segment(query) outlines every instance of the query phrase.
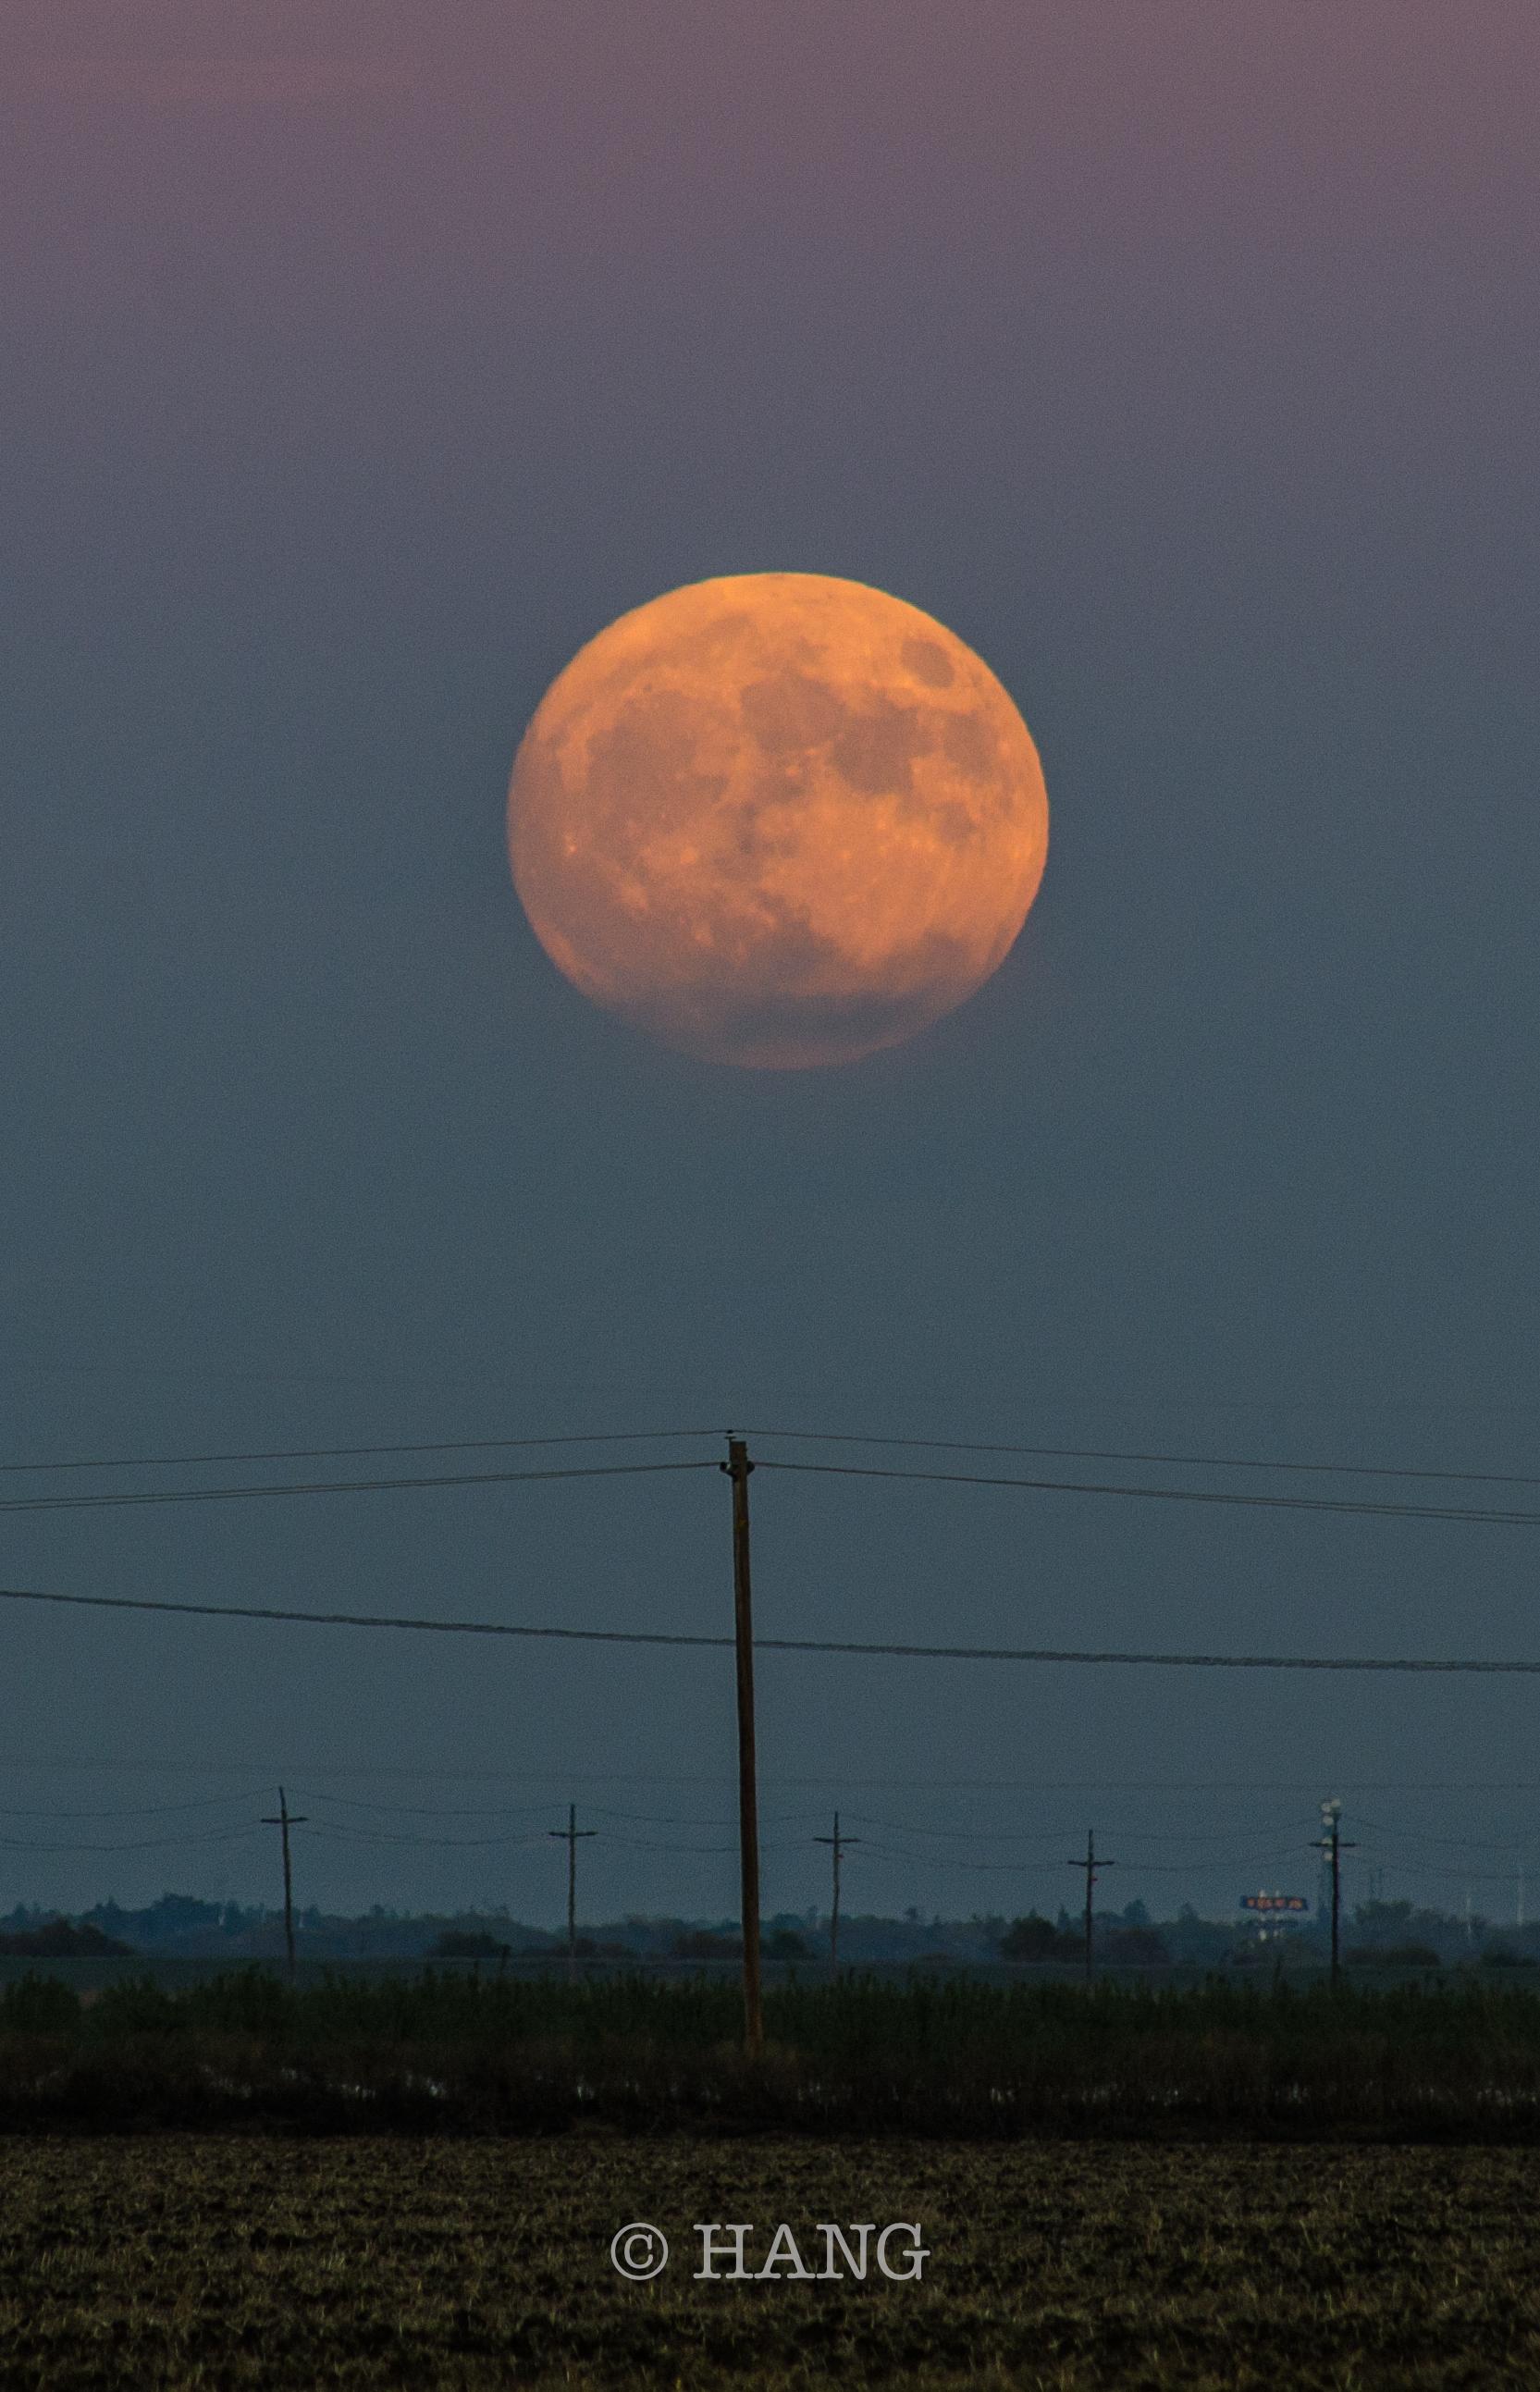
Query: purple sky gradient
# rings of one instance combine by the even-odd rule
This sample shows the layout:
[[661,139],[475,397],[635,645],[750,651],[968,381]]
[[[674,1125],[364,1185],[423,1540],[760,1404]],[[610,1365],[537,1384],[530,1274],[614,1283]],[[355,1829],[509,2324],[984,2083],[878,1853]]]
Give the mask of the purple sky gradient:
[[[0,1009],[12,1138],[0,1201],[0,1409],[14,1458],[648,1424],[676,1411],[1092,1444],[1527,1468],[1534,1424],[1535,693],[1540,17],[1521,5],[845,0],[755,8],[720,0],[107,6],[13,0],[0,30],[0,268],[9,350],[0,534],[7,681]],[[790,1087],[664,1059],[595,1016],[546,966],[507,886],[500,807],[516,739],[552,675],[615,615],[689,578],[767,568],[870,579],[948,621],[1012,690],[1042,749],[1055,824],[1048,876],[1020,945],[975,1004],[900,1054]],[[765,1632],[977,1629],[979,1641],[1528,1651],[1530,1548],[1520,1533],[862,1504],[765,1481]],[[294,1685],[271,1636],[18,1620],[4,1750],[195,1760],[529,1767],[562,1804],[587,1771],[728,1765],[718,1686],[541,1663],[517,1677],[372,1654]],[[977,1687],[889,1675],[767,1684],[767,1767],[941,1776],[1521,1776],[1529,1715],[1500,1688],[1233,1697],[1207,1684]],[[14,1518],[5,1580],[99,1590],[290,1591],[576,1619],[719,1612],[720,1520],[674,1494],[582,1513],[472,1498],[317,1515]],[[709,1906],[694,1861],[602,1881],[616,1906]],[[325,1889],[358,1900],[423,1893],[439,1865],[396,1859]],[[64,1863],[16,1888],[89,1899],[107,1865]],[[822,1863],[812,1851],[768,1892],[812,1900]],[[1535,1805],[1459,1819],[1540,1839]],[[68,1769],[5,1800],[80,1800]],[[975,1906],[966,1879],[902,1898]]]

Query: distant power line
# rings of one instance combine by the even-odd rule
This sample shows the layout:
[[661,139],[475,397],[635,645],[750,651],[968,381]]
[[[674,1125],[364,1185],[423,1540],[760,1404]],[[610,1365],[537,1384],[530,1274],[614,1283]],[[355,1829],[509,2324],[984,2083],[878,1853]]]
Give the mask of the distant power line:
[[[773,1774],[760,1782],[782,1788],[818,1788],[844,1794],[858,1789],[868,1791],[1186,1794],[1316,1793],[1326,1777],[1344,1793],[1540,1794],[1540,1780],[1361,1780],[1326,1764],[1314,1776],[1291,1780],[1173,1780],[942,1778]],[[367,1763],[343,1764],[312,1758],[293,1762],[289,1774],[372,1782],[532,1785],[701,1786],[719,1788],[734,1783],[731,1771],[687,1773],[576,1768],[563,1761],[535,1770]],[[153,1761],[10,1752],[0,1762],[0,1772],[90,1773],[161,1777],[260,1776],[267,1762],[161,1758]],[[113,1815],[119,1813],[65,1814],[51,1810],[45,1813],[10,1812],[13,1816]],[[207,1806],[259,1798],[255,1795],[207,1797]],[[184,1805],[147,1805],[147,1814]],[[310,1799],[344,1800],[313,1794]]]
[[[1443,1506],[1353,1499],[1072,1481],[834,1462],[812,1462],[760,1457],[757,1469],[809,1475],[1149,1501],[1213,1506],[1525,1528],[1540,1528],[1540,1512],[1474,1506]],[[123,1492],[0,1498],[0,1514],[29,1514],[395,1491],[449,1490],[515,1484],[715,1470],[718,1462],[705,1457],[654,1462],[580,1464],[545,1469],[142,1490]]]
[[849,1463],[796,1462],[760,1456],[755,1468],[810,1475],[1017,1489],[1061,1494],[1106,1496],[1229,1507],[1283,1509],[1293,1511],[1530,1528],[1540,1527],[1540,1512],[1478,1507],[1438,1506],[1363,1500],[1223,1491],[990,1476],[982,1474],[933,1471]]
[[10,1498],[0,1500],[0,1514],[30,1513],[181,1503],[232,1502],[262,1498],[446,1488],[716,1469],[716,1462],[703,1458],[668,1462],[582,1465],[554,1469],[321,1482],[299,1482],[240,1487],[137,1491],[130,1493]]
[[0,1462],[0,1475],[33,1475],[62,1472],[250,1464],[260,1462],[377,1457],[443,1452],[507,1450],[721,1436],[717,1429],[691,1428],[683,1429],[593,1433],[515,1438],[487,1438],[209,1453]]
[[[866,1657],[1020,1663],[1423,1674],[1540,1675],[1540,1661],[1387,1658],[1242,1656],[1102,1650],[999,1647],[771,1637],[755,1639],[756,1650]],[[212,1605],[162,1599],[102,1596],[34,1590],[0,1589],[0,1600],[194,1617],[406,1632],[682,1648],[731,1649],[735,1640],[729,1635],[438,1619],[407,1616],[311,1612],[274,1606]]]
[[0,1851],[57,1853],[74,1852],[99,1854],[148,1851],[230,1841],[254,1832],[254,1822],[201,1832],[122,1842],[42,1841],[0,1838]]
[[744,1433],[750,1436],[822,1443],[1060,1459],[1316,1476],[1330,1475],[1464,1483],[1540,1487],[1540,1476],[1339,1462],[1310,1462],[1101,1449],[1076,1449],[1034,1445],[791,1429],[751,1428]]
[[[1332,1461],[1305,1461],[1110,1449],[1090,1449],[955,1438],[928,1438],[862,1432],[835,1432],[796,1428],[754,1428],[744,1433],[752,1436],[807,1443],[1119,1462],[1292,1475],[1366,1476],[1451,1483],[1540,1487],[1540,1476]],[[675,1428],[573,1433],[535,1436],[467,1438],[302,1448],[61,1459],[0,1462],[0,1476],[252,1464],[278,1462],[375,1458],[435,1453],[534,1450],[578,1446],[723,1437],[725,1431],[709,1425]]]

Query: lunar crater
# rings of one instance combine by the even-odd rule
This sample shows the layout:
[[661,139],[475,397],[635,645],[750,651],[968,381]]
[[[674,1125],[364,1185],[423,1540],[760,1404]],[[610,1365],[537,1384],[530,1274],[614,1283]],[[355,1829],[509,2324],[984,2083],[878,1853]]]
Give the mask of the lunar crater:
[[509,840],[515,882],[536,932],[561,970],[590,997],[660,1039],[714,1061],[781,1070],[848,1061],[908,1038],[968,997],[1007,952],[1036,894],[1047,849],[1047,803],[1035,746],[1009,696],[973,651],[919,609],[865,585],[812,575],[756,575],[687,586],[622,618],[583,649],[548,691],[519,748],[509,798]]

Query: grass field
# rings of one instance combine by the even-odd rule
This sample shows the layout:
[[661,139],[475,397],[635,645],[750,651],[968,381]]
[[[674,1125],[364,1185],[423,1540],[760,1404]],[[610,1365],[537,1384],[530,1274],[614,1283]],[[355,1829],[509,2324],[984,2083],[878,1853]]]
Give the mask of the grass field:
[[[358,2138],[9,2138],[0,2149],[0,2380],[17,2392],[118,2392],[143,2384],[172,2392],[489,2392],[517,2386],[795,2386],[904,2383],[929,2387],[1289,2387],[1289,2392],[1414,2392],[1540,2383],[1540,2154],[1519,2151],[1225,2145],[639,2138],[589,2133],[518,2141]],[[931,2252],[921,2282],[697,2282],[692,2224],[699,2218],[754,2222],[760,2253],[783,2218],[815,2255],[817,2221],[916,2221]],[[674,2263],[654,2284],[625,2285],[609,2264],[611,2236],[639,2217],[664,2228]]]
[[85,1999],[44,1979],[8,1986],[0,1996],[0,2131],[278,2126],[308,2133],[382,2130],[513,2135],[598,2123],[650,2133],[679,2127],[842,2134],[917,2133],[999,2139],[1045,2132],[1540,2139],[1540,1998],[1514,1987],[1256,1989],[1222,1983],[1181,1992],[1031,1984],[827,1982],[770,1990],[764,2062],[747,2067],[740,2051],[741,2010],[732,1986],[615,1980],[570,1986],[434,1976],[289,1988],[255,1970],[172,1995],[149,1983],[121,1983]]

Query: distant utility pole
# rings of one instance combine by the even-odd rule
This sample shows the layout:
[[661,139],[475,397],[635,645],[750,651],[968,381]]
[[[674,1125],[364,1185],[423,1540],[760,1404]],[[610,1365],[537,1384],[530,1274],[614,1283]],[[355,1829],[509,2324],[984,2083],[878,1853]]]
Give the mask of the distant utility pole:
[[549,1836],[566,1841],[568,1848],[567,1901],[568,1976],[575,1973],[576,1955],[576,1844],[577,1840],[590,1839],[599,1831],[578,1831],[576,1826],[576,1805],[569,1803],[569,1820],[566,1829],[548,1831]]
[[814,1840],[832,1847],[833,1884],[830,1920],[830,1959],[832,1970],[837,1970],[840,1904],[840,1876],[842,1852],[848,1846],[862,1840],[841,1834],[838,1812],[834,1814],[834,1831],[831,1837],[816,1837]]
[[1356,1848],[1354,1844],[1342,1839],[1340,1833],[1341,1801],[1334,1798],[1323,1801],[1321,1808],[1323,1834],[1313,1846],[1326,1855],[1330,1879],[1330,1982],[1334,1989],[1339,1984],[1339,1977],[1340,1852]]
[[756,2058],[764,2048],[760,1958],[759,1865],[757,1806],[748,1479],[753,1468],[744,1439],[728,1435],[729,1460],[722,1466],[731,1481],[741,1866],[741,1899],[745,2049]]
[[1067,1865],[1085,1872],[1086,1881],[1084,1910],[1084,1960],[1085,1979],[1088,1989],[1093,1983],[1094,1962],[1094,1888],[1100,1869],[1119,1864],[1110,1860],[1098,1861],[1094,1852],[1094,1831],[1088,1831],[1087,1853],[1084,1860],[1070,1861]]
[[264,1818],[261,1823],[280,1826],[284,1895],[284,1923],[288,1974],[291,1982],[295,1977],[296,1962],[292,1904],[290,1833],[291,1826],[306,1823],[305,1817],[288,1814],[285,1790],[279,1786],[280,1810],[278,1814]]

